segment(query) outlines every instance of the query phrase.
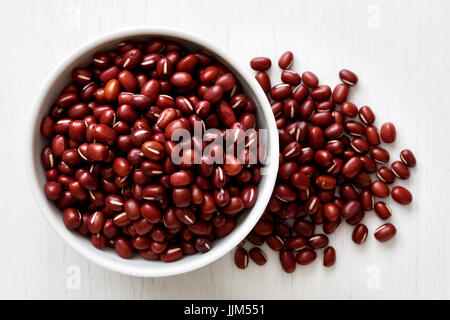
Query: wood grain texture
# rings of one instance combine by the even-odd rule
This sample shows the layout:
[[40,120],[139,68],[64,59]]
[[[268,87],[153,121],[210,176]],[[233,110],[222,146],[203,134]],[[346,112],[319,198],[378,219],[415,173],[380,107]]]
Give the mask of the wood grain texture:
[[[450,71],[448,31],[450,27],[450,6],[448,1],[360,1],[316,1],[276,0],[217,1],[207,0],[186,1],[154,0],[115,1],[91,1],[21,0],[17,1],[0,1],[0,62],[2,73],[0,80],[1,111],[0,208],[2,219],[0,226],[0,298],[170,299],[316,299],[353,299],[450,298],[450,277],[448,271],[450,258],[448,226],[450,222],[448,207],[450,173],[448,167],[450,126],[449,97],[449,76]],[[345,224],[330,239],[337,252],[337,264],[328,270],[318,261],[289,275],[280,272],[278,257],[269,252],[269,262],[262,268],[252,264],[246,272],[234,268],[231,254],[200,270],[179,276],[159,279],[134,278],[107,271],[86,260],[62,242],[44,221],[31,197],[24,171],[23,160],[24,139],[21,132],[38,91],[50,70],[73,49],[96,36],[119,28],[137,26],[169,26],[197,33],[227,50],[248,67],[249,58],[256,55],[268,55],[276,62],[283,50],[293,50],[295,57],[294,69],[300,71],[313,70],[323,82],[334,86],[338,81],[338,71],[344,67],[355,70],[361,79],[349,98],[359,105],[367,104],[376,110],[377,126],[388,120],[397,124],[398,139],[389,149],[395,158],[404,146],[414,150],[419,161],[406,185],[414,194],[414,203],[406,208],[393,204],[392,222],[398,226],[398,233],[394,241],[384,244],[377,243],[372,236],[362,248],[351,242],[351,228]],[[371,233],[381,223],[372,212],[368,212],[366,221]],[[81,278],[79,288],[71,280],[78,269]],[[279,79],[279,71],[274,68],[273,77]]]

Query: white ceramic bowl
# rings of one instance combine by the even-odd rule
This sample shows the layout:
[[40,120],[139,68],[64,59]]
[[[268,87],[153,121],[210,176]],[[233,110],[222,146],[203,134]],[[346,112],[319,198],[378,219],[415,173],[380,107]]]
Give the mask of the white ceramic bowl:
[[[203,39],[195,35],[168,28],[138,27],[118,31],[102,36],[84,45],[73,52],[57,66],[48,78],[40,92],[31,114],[30,125],[28,126],[26,150],[27,159],[26,164],[27,173],[32,193],[44,217],[62,239],[81,254],[99,265],[114,271],[134,276],[153,277],[169,276],[188,272],[204,266],[220,258],[232,249],[249,233],[264,211],[272,192],[275,183],[278,167],[278,152],[279,146],[276,126],[272,111],[263,91],[252,75],[223,50]],[[256,204],[249,212],[239,219],[235,229],[227,237],[215,241],[212,250],[204,254],[185,256],[180,260],[172,263],[145,260],[138,255],[128,260],[120,258],[115,251],[108,248],[101,250],[96,249],[91,243],[89,238],[81,236],[77,233],[69,230],[63,224],[61,211],[55,207],[53,203],[46,198],[43,189],[45,182],[45,172],[41,164],[40,152],[46,142],[40,135],[40,123],[61,90],[70,82],[72,68],[81,65],[87,65],[95,52],[112,48],[123,40],[130,39],[147,39],[155,36],[179,41],[189,48],[202,48],[214,55],[217,59],[229,68],[241,83],[246,93],[255,100],[258,110],[256,114],[259,128],[266,128],[269,132],[267,144],[268,160],[264,175],[258,187],[259,194]]]

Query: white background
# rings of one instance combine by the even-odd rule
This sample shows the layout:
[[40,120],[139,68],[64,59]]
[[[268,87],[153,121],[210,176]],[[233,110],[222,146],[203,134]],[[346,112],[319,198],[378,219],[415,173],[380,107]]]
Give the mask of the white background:
[[[449,152],[449,85],[450,61],[449,54],[450,6],[448,1],[280,1],[212,1],[148,1],[46,1],[38,0],[20,1],[0,0],[0,95],[1,99],[0,156],[0,298],[60,298],[175,299],[182,298],[205,299],[269,299],[450,298],[450,278],[448,271],[450,261]],[[156,279],[134,278],[107,271],[88,261],[62,242],[48,226],[31,197],[23,166],[24,128],[38,91],[50,70],[73,49],[99,35],[124,27],[137,26],[171,26],[197,33],[227,50],[246,66],[252,56],[267,55],[276,61],[282,52],[290,48],[295,54],[294,71],[313,70],[323,82],[334,86],[338,81],[338,71],[344,67],[356,71],[361,80],[351,93],[350,99],[359,105],[367,104],[376,111],[378,125],[390,120],[397,125],[397,140],[389,149],[395,159],[402,148],[407,147],[415,151],[419,163],[405,184],[414,194],[413,204],[404,207],[394,204],[392,221],[399,228],[395,240],[385,244],[379,243],[372,237],[360,248],[351,241],[351,228],[344,224],[330,239],[337,252],[337,264],[328,270],[318,261],[307,267],[298,267],[294,274],[287,275],[280,270],[278,256],[269,252],[269,261],[263,268],[251,264],[245,272],[234,268],[231,254],[202,269],[180,276]],[[371,232],[382,222],[370,211],[365,220]],[[70,276],[79,274],[80,286],[74,286]],[[277,70],[272,79],[280,79]]]

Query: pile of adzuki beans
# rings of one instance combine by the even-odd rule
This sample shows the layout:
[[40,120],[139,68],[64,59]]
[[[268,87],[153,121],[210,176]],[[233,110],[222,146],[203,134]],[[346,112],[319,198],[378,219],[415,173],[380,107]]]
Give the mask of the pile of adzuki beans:
[[[90,238],[94,246],[100,249],[106,246],[113,247],[122,258],[130,258],[137,252],[145,259],[169,262],[176,261],[184,255],[210,251],[214,239],[226,236],[234,229],[236,217],[255,204],[258,194],[256,186],[261,179],[260,162],[249,161],[263,152],[253,155],[247,148],[238,155],[214,142],[214,135],[210,136],[208,141],[192,137],[192,145],[202,149],[214,148],[210,155],[224,153],[225,164],[211,163],[211,158],[204,154],[197,165],[193,163],[198,149],[192,148],[182,152],[180,164],[175,165],[170,157],[177,143],[171,140],[173,133],[180,128],[192,131],[196,123],[205,129],[216,128],[221,130],[218,134],[236,142],[236,136],[222,134],[226,128],[240,131],[256,128],[255,103],[241,91],[241,86],[230,71],[205,51],[188,52],[180,43],[153,38],[146,42],[123,41],[113,50],[95,53],[89,67],[76,67],[71,74],[73,82],[63,89],[41,124],[41,135],[49,140],[49,144],[42,149],[41,158],[46,171],[45,195],[63,212],[62,217],[66,227]],[[248,148],[254,142],[244,141]],[[251,141],[257,142],[254,135]]]
[[[290,273],[296,269],[296,263],[307,266],[317,258],[316,250],[323,248],[323,265],[327,267],[334,265],[336,258],[335,249],[329,245],[327,234],[333,233],[343,220],[354,227],[352,238],[356,244],[364,244],[369,230],[362,222],[366,212],[373,209],[382,220],[388,219],[392,213],[387,203],[382,200],[390,195],[398,204],[407,205],[412,201],[412,194],[402,186],[388,187],[398,179],[407,179],[410,175],[409,167],[415,167],[416,159],[409,149],[401,151],[399,159],[387,166],[391,155],[380,146],[381,141],[392,144],[396,138],[396,127],[391,123],[384,123],[379,131],[374,125],[375,115],[369,106],[358,107],[347,99],[351,87],[357,83],[358,77],[350,70],[340,70],[339,75],[342,82],[333,89],[326,85],[319,85],[319,78],[308,70],[301,75],[289,69],[293,60],[293,52],[287,51],[279,59],[278,64],[282,71],[281,77],[282,83],[272,86],[266,71],[271,67],[271,59],[264,57],[258,57],[251,60],[250,65],[257,73],[255,77],[267,95],[277,122],[280,145],[280,164],[277,183],[267,209],[246,240],[256,246],[247,252],[243,247],[246,241],[242,242],[235,252],[235,265],[244,270],[249,262],[248,255],[257,265],[265,265],[267,257],[259,247],[265,243],[274,251],[278,251],[283,271]],[[396,233],[396,228],[390,223],[386,223],[375,229],[374,236],[380,242],[389,241]],[[316,231],[321,224],[323,233]],[[370,174],[377,174],[373,181]]]

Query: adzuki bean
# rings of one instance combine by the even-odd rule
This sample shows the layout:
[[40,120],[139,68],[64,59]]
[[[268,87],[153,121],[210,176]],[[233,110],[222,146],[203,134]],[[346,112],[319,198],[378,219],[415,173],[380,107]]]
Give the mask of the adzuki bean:
[[[300,75],[292,70],[287,70],[293,62],[293,54],[287,50],[280,58],[278,64],[282,71],[281,77],[282,83],[271,87],[271,80],[266,72],[271,64],[269,58],[256,58],[250,63],[255,70],[261,70],[255,76],[269,99],[277,123],[280,148],[278,179],[272,196],[262,217],[247,238],[254,244],[260,246],[265,241],[271,249],[278,252],[283,269],[287,272],[294,272],[293,254],[298,265],[307,265],[317,258],[316,250],[323,248],[323,265],[327,267],[334,265],[336,257],[334,248],[328,246],[328,234],[334,233],[343,220],[353,227],[352,240],[359,245],[367,240],[368,229],[362,222],[367,211],[374,210],[381,219],[388,219],[392,213],[387,203],[382,201],[375,202],[375,198],[386,198],[391,194],[395,201],[405,205],[413,200],[411,194],[401,186],[394,187],[391,193],[389,185],[395,182],[395,178],[406,179],[411,175],[408,167],[414,167],[416,163],[415,157],[407,148],[400,153],[400,160],[388,165],[390,154],[380,144],[395,142],[396,130],[392,123],[384,123],[379,130],[374,124],[376,115],[369,106],[358,107],[348,99],[351,88],[359,81],[355,72],[345,69],[338,72],[342,83],[335,85],[333,90],[325,84],[319,84],[319,78],[309,70]],[[387,223],[376,230],[375,237],[380,241],[388,241],[395,233],[395,227]],[[314,234],[320,224],[325,234]],[[252,252],[257,252],[255,247]]]
[[[238,217],[251,209],[257,201],[262,162],[259,156],[266,147],[260,142],[258,146],[258,155],[252,153],[251,148],[259,138],[256,112],[259,108],[230,71],[206,51],[200,50],[192,52],[179,43],[159,38],[135,41],[123,41],[111,50],[95,53],[89,66],[78,66],[73,69],[70,83],[62,90],[41,122],[40,133],[48,141],[40,153],[47,180],[43,187],[46,197],[62,211],[63,221],[66,227],[88,237],[97,249],[113,247],[121,258],[131,258],[136,252],[146,260],[177,261],[187,254],[204,253],[213,248],[215,238],[224,237],[233,231]],[[240,154],[235,150],[226,150],[213,140],[192,136],[192,148],[184,148],[177,163],[177,141],[172,141],[182,129],[194,133],[197,124],[203,130],[214,129],[218,132],[214,138],[244,142],[245,148]],[[264,72],[272,65],[269,58],[259,58],[252,61],[251,66],[262,73],[257,78],[266,92],[271,90],[270,80]],[[293,94],[290,84],[284,83],[271,93],[280,99]],[[263,222],[258,231],[265,235],[273,233],[274,227]],[[253,249],[251,256],[258,264],[263,264],[263,253]],[[292,60],[292,54],[286,53],[279,63],[286,68]],[[287,78],[297,85],[302,81],[292,73]],[[208,148],[215,150],[212,154],[197,157]],[[292,191],[285,201],[297,196],[297,191]],[[252,128],[252,135],[246,138],[243,132]],[[302,151],[300,144],[293,150],[299,155]],[[228,128],[234,129],[235,135],[227,133]],[[255,233],[262,243],[265,238]],[[292,99],[295,109],[298,101]],[[241,259],[241,266],[248,264]]]

